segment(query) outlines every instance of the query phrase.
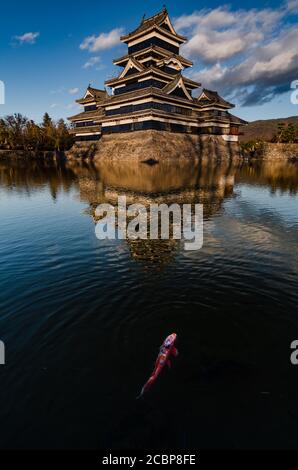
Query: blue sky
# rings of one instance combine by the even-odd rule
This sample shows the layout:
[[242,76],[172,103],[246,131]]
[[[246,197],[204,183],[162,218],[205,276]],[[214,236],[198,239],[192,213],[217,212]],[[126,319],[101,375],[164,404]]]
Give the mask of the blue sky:
[[[73,102],[82,96],[89,82],[95,87],[103,88],[104,80],[117,73],[117,67],[113,66],[112,59],[123,55],[127,48],[118,41],[121,31],[128,32],[138,25],[143,14],[150,16],[162,8],[163,2],[153,0],[143,3],[138,1],[104,2],[89,0],[85,2],[58,0],[43,1],[9,2],[1,5],[0,56],[0,78],[6,85],[6,105],[0,105],[0,116],[15,112],[20,112],[39,122],[46,110],[55,119],[75,114],[79,109]],[[245,0],[241,2],[222,3],[214,0],[204,1],[174,1],[165,3],[178,31],[190,38],[182,54],[191,58],[195,64],[192,70],[188,72],[189,76],[201,81],[204,87],[219,90],[223,96],[238,104],[234,113],[245,119],[251,120],[298,115],[298,105],[291,104],[291,81],[298,80],[298,0],[258,2]]]

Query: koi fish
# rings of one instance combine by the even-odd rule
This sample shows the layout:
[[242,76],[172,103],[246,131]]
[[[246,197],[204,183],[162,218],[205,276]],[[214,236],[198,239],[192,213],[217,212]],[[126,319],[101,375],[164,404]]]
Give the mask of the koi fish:
[[160,351],[156,360],[154,369],[150,377],[146,383],[143,387],[140,394],[137,398],[141,398],[148,389],[155,381],[165,365],[166,363],[170,369],[171,365],[171,361],[170,360],[171,356],[178,357],[178,351],[175,346],[175,343],[177,338],[177,334],[173,333],[167,337],[160,348]]

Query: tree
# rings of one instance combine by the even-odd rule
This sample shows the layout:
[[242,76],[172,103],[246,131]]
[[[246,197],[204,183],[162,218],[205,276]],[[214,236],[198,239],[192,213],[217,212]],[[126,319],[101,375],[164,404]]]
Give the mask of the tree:
[[20,114],[9,115],[2,119],[0,119],[0,147],[7,148],[14,150],[18,149],[27,150],[32,150],[36,151],[40,150],[59,151],[67,150],[72,146],[73,140],[71,135],[69,132],[69,128],[62,118],[56,124],[46,112],[43,117],[43,122],[38,126],[33,120],[29,120]]
[[63,119],[60,119],[57,124],[57,148],[55,148],[59,151],[66,150],[70,148],[73,142],[67,126]]
[[54,137],[55,131],[55,126],[53,122],[48,113],[45,113],[43,117],[43,121],[41,125],[43,136],[43,148],[46,150],[54,150],[55,148],[55,135]]
[[296,139],[296,134],[297,132],[296,127],[293,123],[289,123],[286,130],[286,134],[285,136],[286,142],[290,143],[294,143]]
[[53,123],[52,119],[51,118],[47,112],[46,112],[43,117],[42,127],[46,128],[51,127],[52,127]]
[[279,143],[283,142],[285,134],[285,123],[278,123],[277,127],[276,142]]
[[7,142],[9,146],[13,149],[24,148],[25,132],[26,126],[28,122],[27,118],[19,113],[14,114],[6,116],[4,119],[4,124],[6,128],[7,132]]
[[293,143],[296,141],[297,135],[297,128],[293,123],[289,123],[287,124],[283,122],[282,123],[278,123],[276,137],[275,135],[274,141],[278,143]]
[[31,120],[27,124],[26,128],[25,141],[25,149],[28,150],[34,150],[36,151],[42,149],[43,143],[43,134],[42,129]]
[[4,119],[0,119],[0,147],[4,148],[8,146],[9,135],[8,134],[8,130],[5,122]]

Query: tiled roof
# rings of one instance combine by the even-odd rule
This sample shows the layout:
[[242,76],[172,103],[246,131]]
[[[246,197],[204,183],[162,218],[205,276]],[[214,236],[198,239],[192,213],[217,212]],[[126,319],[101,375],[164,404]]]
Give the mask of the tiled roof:
[[[160,27],[164,21],[168,16],[168,13],[165,7],[164,9],[160,12],[148,18],[143,17],[143,18],[139,26],[134,30],[128,34],[120,37],[122,38],[119,38],[123,41],[137,34],[147,30],[155,26],[156,26]],[[179,37],[184,40],[185,38],[182,36],[176,33],[177,37]],[[171,31],[165,30],[171,34],[173,34],[169,32]]]
[[234,115],[230,114],[228,114],[230,123],[233,124],[244,125],[248,124],[248,122]]
[[[129,100],[141,97],[153,96],[157,96],[167,98],[171,98],[177,100],[182,102],[180,103],[190,103],[188,99],[186,99],[176,96],[172,96],[165,94],[163,90],[159,88],[153,87],[147,87],[147,88],[136,90],[129,92],[111,96],[108,97],[106,101],[103,102],[103,106],[108,106],[124,102],[124,103]],[[191,106],[197,105],[197,101],[193,101]]]
[[87,89],[87,91],[88,91],[95,97],[105,97],[107,94],[106,90],[97,89],[89,86]]
[[[132,55],[130,58],[129,56],[129,60],[126,64],[124,68],[120,74],[119,77],[121,78],[125,78],[127,74],[122,77],[120,77],[121,73],[122,75],[124,71],[127,66],[129,61],[134,65],[134,68],[138,71],[133,74],[140,73],[145,70],[146,70],[146,67],[135,59]],[[115,79],[112,79],[108,81],[110,81]],[[107,82],[107,81],[105,82],[106,84]],[[131,75],[133,75],[132,73]]]
[[134,58],[135,57],[130,57],[131,62],[135,65],[136,69],[138,67],[142,69],[143,71],[145,68],[145,66]]
[[179,73],[176,76],[170,83],[165,86],[162,90],[166,93],[171,89],[178,83],[181,78],[185,86],[187,84],[197,87],[201,86],[200,85],[200,83],[192,81],[192,80],[185,77]]
[[164,73],[166,75],[171,77],[171,75],[161,70],[159,70],[152,66],[148,67],[143,69],[145,70],[138,72],[136,72],[130,75],[122,77],[119,78],[119,76],[105,81],[105,84],[109,85],[110,84],[117,83],[119,82],[120,83],[129,79],[129,80],[134,78],[137,77],[152,73],[152,72],[156,71]]
[[72,120],[80,120],[80,119],[84,120],[89,119],[93,119],[101,116],[102,114],[103,116],[103,110],[102,108],[98,108],[98,109],[90,111],[84,111],[73,116],[68,117],[67,119]]
[[119,120],[129,117],[136,117],[146,115],[155,115],[165,117],[173,117],[183,120],[193,121],[194,119],[197,120],[197,117],[195,113],[189,115],[171,112],[163,111],[165,110],[158,109],[148,108],[150,109],[138,110],[140,111],[135,111],[132,113],[124,113],[120,115],[106,116],[104,117],[103,121],[106,122],[110,121]]
[[114,63],[119,62],[124,60],[128,60],[133,57],[145,53],[153,51],[159,52],[163,55],[168,57],[169,58],[175,58],[190,65],[193,65],[193,62],[178,54],[174,54],[168,51],[167,50],[155,45],[152,45],[147,48],[140,51],[138,51],[132,55],[133,54],[127,54],[113,61]]
[[233,108],[235,106],[225,100],[215,91],[208,90],[204,88],[201,94],[197,99],[198,105],[202,107],[208,106],[216,104],[225,107],[229,108]]
[[243,125],[247,124],[247,122],[229,113],[225,113],[224,115],[217,115],[211,112],[207,115],[204,114],[202,115],[199,114],[198,119],[199,117],[199,122],[204,123],[216,122],[217,123],[223,123],[233,125]]
[[162,89],[163,92],[166,93],[174,87],[176,86],[179,81],[182,77],[182,75],[181,74],[177,74],[175,78],[169,83],[164,87]]
[[89,92],[90,94],[84,98],[85,97],[76,100],[76,102],[82,104],[94,101],[95,97],[97,99],[101,98],[102,99],[106,98],[107,94],[106,90],[102,90],[98,89],[88,86],[86,93]]
[[81,98],[76,100],[76,102],[83,105],[83,104],[87,104],[95,101],[95,98],[92,96],[88,96],[85,98]]
[[[151,66],[149,67],[143,69],[145,70],[138,72],[134,73],[128,76],[120,77],[122,78],[116,77],[115,78],[105,81],[105,85],[111,86],[112,84],[124,82],[128,79],[133,79],[136,77],[141,77],[144,75],[152,73],[156,73],[162,76],[169,78],[172,83],[173,78],[173,74],[167,72],[157,67]],[[184,81],[190,85],[196,87],[201,86],[198,83],[191,80],[186,77],[183,77]],[[179,78],[182,75],[178,74]]]

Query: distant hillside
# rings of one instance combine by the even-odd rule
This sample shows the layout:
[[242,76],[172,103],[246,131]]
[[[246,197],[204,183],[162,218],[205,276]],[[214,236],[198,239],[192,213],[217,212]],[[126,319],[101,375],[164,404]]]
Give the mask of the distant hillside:
[[244,134],[240,136],[240,141],[246,141],[254,139],[258,139],[266,141],[271,141],[275,135],[277,130],[278,123],[284,122],[285,123],[292,123],[298,126],[298,116],[292,116],[292,117],[276,119],[262,120],[254,121],[250,123],[246,126],[241,127],[241,133]]

